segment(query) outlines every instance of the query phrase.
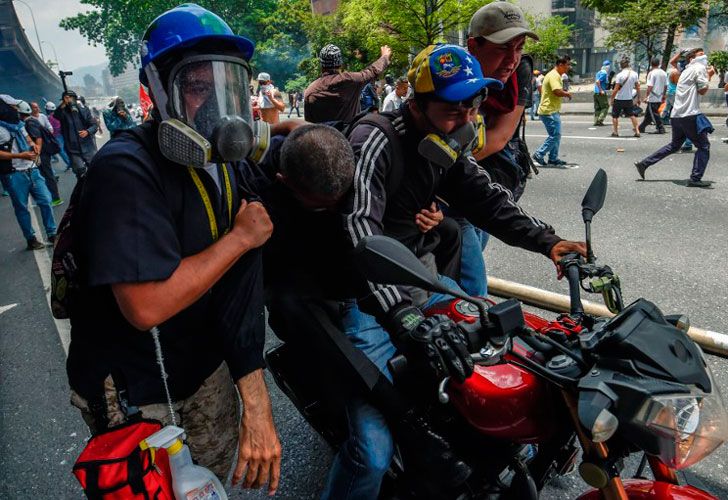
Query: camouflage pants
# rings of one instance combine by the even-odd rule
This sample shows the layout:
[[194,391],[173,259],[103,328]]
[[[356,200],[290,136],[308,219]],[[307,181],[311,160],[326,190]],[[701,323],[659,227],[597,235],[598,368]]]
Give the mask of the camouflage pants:
[[[173,403],[178,425],[184,429],[187,437],[186,442],[195,461],[215,473],[222,482],[226,480],[237,450],[241,404],[237,392],[226,364],[224,362],[211,376],[207,378],[197,392],[188,398]],[[126,418],[118,402],[117,394],[113,381],[109,375],[105,382],[105,395],[109,427],[124,423]],[[144,418],[158,420],[164,425],[172,424],[167,404],[152,404],[138,407]],[[80,409],[83,418],[93,434],[100,430],[86,400],[71,390],[71,404]]]

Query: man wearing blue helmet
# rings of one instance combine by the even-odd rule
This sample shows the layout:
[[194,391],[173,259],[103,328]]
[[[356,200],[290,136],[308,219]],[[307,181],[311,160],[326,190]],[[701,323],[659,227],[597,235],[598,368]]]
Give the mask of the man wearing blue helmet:
[[[143,36],[141,82],[149,87],[154,109],[151,121],[133,129],[120,132],[97,153],[89,168],[73,218],[74,256],[81,276],[78,290],[69,304],[72,329],[67,367],[73,402],[94,432],[123,423],[135,413],[170,424],[170,405],[186,433],[193,458],[225,481],[237,451],[238,458],[232,482],[258,488],[268,483],[271,495],[277,488],[280,472],[280,445],[272,418],[271,405],[263,378],[264,309],[260,248],[271,236],[272,226],[266,210],[240,187],[247,159],[260,159],[266,152],[267,129],[253,126],[248,88],[253,42],[235,35],[221,18],[197,5],[185,3],[155,18]],[[155,355],[154,336],[158,333],[170,392],[166,394]],[[236,387],[245,411],[240,419]]]

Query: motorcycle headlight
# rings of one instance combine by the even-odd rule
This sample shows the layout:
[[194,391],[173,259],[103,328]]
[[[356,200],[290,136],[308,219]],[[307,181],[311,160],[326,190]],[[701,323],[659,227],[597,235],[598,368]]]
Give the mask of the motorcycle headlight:
[[653,396],[645,402],[633,421],[659,438],[659,457],[662,462],[675,469],[687,468],[706,457],[728,439],[728,418],[722,398],[709,370],[711,381],[712,393],[706,393],[696,388],[689,393]]

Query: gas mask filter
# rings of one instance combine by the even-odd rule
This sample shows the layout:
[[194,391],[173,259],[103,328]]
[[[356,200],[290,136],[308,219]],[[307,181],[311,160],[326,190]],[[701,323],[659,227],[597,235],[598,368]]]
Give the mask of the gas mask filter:
[[441,168],[448,169],[461,157],[469,153],[476,153],[485,146],[485,128],[482,116],[477,113],[475,121],[470,121],[449,134],[431,133],[421,140],[418,146],[418,151],[420,155]]
[[162,86],[161,80],[154,64],[150,63],[145,70],[150,87],[162,119],[158,129],[158,140],[161,153],[169,160],[182,165],[200,168],[211,162],[217,163],[238,161],[248,158],[254,161],[261,161],[266,154],[270,138],[270,127],[265,121],[253,123],[247,83],[249,71],[246,60],[233,57],[214,55],[202,55],[185,58],[172,68],[166,88]]

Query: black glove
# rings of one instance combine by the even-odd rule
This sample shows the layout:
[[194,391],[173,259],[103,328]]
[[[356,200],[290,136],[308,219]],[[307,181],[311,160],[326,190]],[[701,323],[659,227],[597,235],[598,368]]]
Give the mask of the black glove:
[[472,374],[474,366],[469,352],[464,334],[458,326],[447,316],[441,315],[425,318],[419,309],[411,305],[398,309],[392,314],[391,319],[397,345],[413,364],[425,364],[426,368],[439,380],[449,375],[456,380],[461,383]]

